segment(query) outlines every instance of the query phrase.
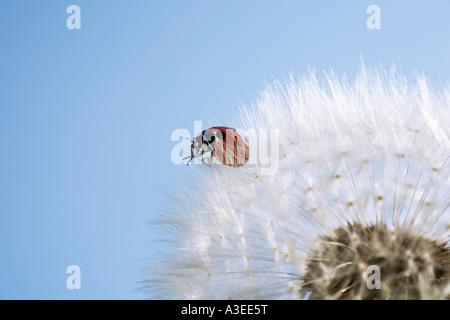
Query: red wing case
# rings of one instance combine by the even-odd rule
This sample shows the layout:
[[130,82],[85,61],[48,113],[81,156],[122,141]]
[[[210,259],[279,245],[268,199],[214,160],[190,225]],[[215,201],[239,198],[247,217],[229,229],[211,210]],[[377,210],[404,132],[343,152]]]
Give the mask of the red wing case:
[[227,127],[213,127],[208,129],[208,131],[216,132],[216,136],[220,136],[220,134],[217,134],[220,130],[222,138],[217,140],[214,149],[214,155],[217,160],[221,163],[233,167],[240,167],[244,165],[248,162],[249,156],[249,149],[248,140],[237,132],[235,129]]

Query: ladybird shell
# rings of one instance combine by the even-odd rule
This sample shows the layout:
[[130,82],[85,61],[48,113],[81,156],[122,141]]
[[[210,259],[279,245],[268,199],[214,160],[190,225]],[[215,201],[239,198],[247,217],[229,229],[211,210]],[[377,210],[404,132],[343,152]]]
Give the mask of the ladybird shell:
[[222,131],[222,139],[219,138],[216,142],[214,150],[214,155],[217,160],[221,163],[228,166],[235,167],[240,167],[244,165],[248,162],[249,156],[249,147],[248,140],[238,133],[235,129],[226,127],[213,127],[207,130],[214,131]]

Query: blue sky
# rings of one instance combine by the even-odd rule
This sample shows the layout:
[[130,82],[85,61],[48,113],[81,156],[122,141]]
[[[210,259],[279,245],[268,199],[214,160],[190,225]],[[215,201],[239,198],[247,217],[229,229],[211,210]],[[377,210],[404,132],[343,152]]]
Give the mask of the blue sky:
[[[173,165],[170,156],[175,143],[170,138],[173,131],[179,128],[193,130],[194,120],[202,120],[204,128],[215,125],[233,125],[234,111],[242,102],[250,103],[272,78],[286,79],[290,72],[298,76],[312,68],[319,72],[330,67],[338,72],[355,73],[361,65],[361,55],[366,65],[395,65],[408,76],[416,70],[423,71],[435,85],[448,84],[450,69],[450,1],[438,0],[432,2],[411,0],[387,1],[273,1],[261,0],[231,1],[67,0],[0,0],[0,299],[139,299],[152,297],[139,291],[145,268],[153,263],[161,244],[153,240],[153,234],[159,230],[148,223],[167,207],[164,194],[174,192],[189,170],[200,170],[195,166]],[[66,8],[73,3],[81,8],[81,30],[68,30]],[[81,290],[68,290],[66,268],[73,263],[81,268]],[[381,30],[369,30],[366,25],[368,5],[377,4],[381,11]]]

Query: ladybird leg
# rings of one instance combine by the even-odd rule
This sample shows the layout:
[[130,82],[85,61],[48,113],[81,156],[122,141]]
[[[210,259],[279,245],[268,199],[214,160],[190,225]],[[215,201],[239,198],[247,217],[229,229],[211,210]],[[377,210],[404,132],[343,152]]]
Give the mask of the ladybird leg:
[[210,164],[212,164],[214,156],[214,150],[212,150],[210,154],[210,156],[208,160]]
[[195,150],[195,154],[193,151],[192,156],[192,158],[197,158],[201,156],[202,155],[202,151],[200,150]]
[[193,154],[194,148],[192,143],[191,148],[191,155],[182,159],[183,160],[189,159],[187,163],[186,162],[187,166],[189,166],[189,164],[192,160],[194,157],[194,152]]
[[192,144],[191,147],[191,155],[187,157],[183,158],[183,160],[189,159],[187,163],[187,165],[195,158],[197,158],[203,155],[204,151],[199,149],[195,149],[194,144]]
[[203,152],[199,150],[195,155],[192,152],[190,157],[183,158],[185,159],[190,158],[188,162],[188,163],[192,161],[192,159],[197,158],[201,156],[202,156],[202,160],[203,158]]
[[214,158],[214,150],[212,150],[210,154],[210,156],[208,160],[208,164],[211,165],[213,164]]
[[[204,158],[202,156],[202,163],[203,163],[209,166],[212,165],[212,159],[213,161],[212,157],[208,157]],[[204,153],[206,153],[205,151]]]

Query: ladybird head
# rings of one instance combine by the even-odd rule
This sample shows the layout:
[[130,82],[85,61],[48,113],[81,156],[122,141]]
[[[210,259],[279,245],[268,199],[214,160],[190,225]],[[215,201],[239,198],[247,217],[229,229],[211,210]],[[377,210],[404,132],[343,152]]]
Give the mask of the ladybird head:
[[205,130],[199,134],[192,140],[191,149],[197,151],[207,152],[209,151],[213,151],[216,138],[216,134],[213,131]]
[[193,150],[197,150],[197,151],[201,149],[203,142],[203,132],[197,135],[197,136],[193,138],[191,147]]

